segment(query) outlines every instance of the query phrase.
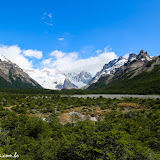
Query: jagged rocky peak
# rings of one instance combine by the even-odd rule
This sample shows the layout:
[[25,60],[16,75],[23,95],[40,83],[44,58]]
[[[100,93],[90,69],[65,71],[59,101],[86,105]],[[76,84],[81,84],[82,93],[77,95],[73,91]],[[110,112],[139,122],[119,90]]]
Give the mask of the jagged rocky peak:
[[123,56],[120,56],[117,61],[119,61],[125,59]]
[[146,61],[150,61],[152,59],[149,55],[147,51],[146,52],[142,49],[138,55],[137,56],[138,61],[139,60]]
[[70,82],[70,80],[66,78],[64,82],[64,84],[63,88],[70,89],[75,88],[79,88],[77,86]]
[[[117,79],[121,77],[125,74],[135,70],[138,68],[143,68],[143,66],[146,66],[152,59],[147,52],[148,51],[141,50],[139,54],[137,56],[135,53],[131,53],[128,58],[129,59],[122,58],[124,57],[120,57],[117,59],[115,59],[111,61],[107,64],[105,64],[102,70],[98,72],[97,72],[96,76],[92,78],[92,79],[88,84],[86,87],[86,88],[94,83],[98,82],[101,78],[102,77],[106,77],[106,84],[113,80]],[[133,76],[137,75],[138,70]],[[158,62],[157,58],[156,60],[156,64]]]
[[142,49],[139,54],[143,55],[147,55],[148,54],[146,50],[146,52]]
[[128,62],[129,61],[130,62],[136,59],[137,55],[134,53],[133,53],[129,54]]
[[92,75],[90,73],[83,70],[84,71],[79,72],[81,73],[76,73],[74,72],[66,74],[66,77],[74,84],[80,88],[84,86],[92,79]]
[[147,62],[153,59],[149,56],[149,55],[147,51],[144,51],[143,48],[137,56],[135,53],[133,53],[129,54],[128,62],[132,62],[134,59],[136,61]]
[[56,89],[68,89],[79,88],[77,86],[72,83],[71,83],[69,79],[65,78],[64,83],[62,84],[58,84],[56,85]]
[[82,82],[87,84],[89,80],[90,81],[92,78],[92,76],[89,72],[83,71],[81,72],[80,72],[79,76],[79,80],[82,81]]

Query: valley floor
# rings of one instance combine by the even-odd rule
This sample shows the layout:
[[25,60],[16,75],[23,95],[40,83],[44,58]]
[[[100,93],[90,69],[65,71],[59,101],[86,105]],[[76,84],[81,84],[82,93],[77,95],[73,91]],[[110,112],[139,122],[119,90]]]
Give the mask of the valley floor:
[[149,99],[147,98],[153,99],[160,98],[160,95],[131,95],[127,94],[129,95],[125,94],[88,94],[84,95],[72,95],[71,97],[85,98],[89,97],[90,98],[97,98],[101,96],[105,98],[109,98],[114,99],[114,98],[118,99],[125,98],[138,98]]
[[126,159],[130,160],[137,159],[149,159],[160,160],[160,98],[158,97],[150,98],[152,97],[143,97],[135,98],[130,97],[126,98],[116,95],[117,97],[104,98],[103,95],[89,95],[94,98],[90,98],[87,94],[84,99],[82,94],[80,97],[48,94],[26,94],[0,93],[0,155],[12,154],[13,156],[16,151],[20,160],[46,160],[50,159],[57,160],[62,160],[66,159],[75,160],[86,160],[93,159],[98,160],[109,159],[122,160]]

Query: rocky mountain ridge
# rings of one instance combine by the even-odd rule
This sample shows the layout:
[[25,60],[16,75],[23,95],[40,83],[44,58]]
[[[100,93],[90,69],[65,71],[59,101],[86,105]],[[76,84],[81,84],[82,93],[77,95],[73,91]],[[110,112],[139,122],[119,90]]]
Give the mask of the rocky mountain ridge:
[[95,83],[91,84],[88,88],[88,90],[96,91],[102,93],[124,93],[143,94],[147,94],[160,93],[160,56],[155,57],[151,58],[148,54],[148,53],[143,50],[141,50],[139,54],[135,56],[133,54],[129,56],[128,61],[122,66],[117,69],[115,73],[111,75],[107,74],[106,76],[102,77]]
[[87,87],[94,83],[98,82],[98,80],[102,77],[106,76],[107,75],[113,75],[119,67],[123,66],[128,60],[121,56],[117,59],[115,59],[109,62],[109,63],[104,65],[101,71],[97,72],[97,73],[88,84],[86,87]]
[[102,70],[96,74],[88,84],[86,87],[86,88],[93,84],[94,83],[98,82],[100,78],[107,76],[108,76],[108,81],[105,83],[108,83],[114,79],[116,79],[118,77],[123,76],[124,73],[131,71],[139,67],[140,67],[148,62],[152,60],[152,59],[148,54],[148,53],[143,50],[142,49],[138,55],[137,55],[133,53],[129,54],[129,55],[128,59],[125,59],[125,58],[121,56],[117,59],[115,59],[111,61],[107,64],[104,65]]
[[43,88],[34,80],[20,68],[15,64],[13,63],[4,56],[2,55],[0,55],[0,85],[1,83],[0,88]]

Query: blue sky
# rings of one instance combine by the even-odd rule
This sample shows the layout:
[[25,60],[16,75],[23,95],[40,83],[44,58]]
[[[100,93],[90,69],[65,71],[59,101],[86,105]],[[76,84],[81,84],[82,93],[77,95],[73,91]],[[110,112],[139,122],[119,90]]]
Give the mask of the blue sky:
[[[160,51],[160,0],[44,0],[46,1],[40,0],[6,0],[1,2],[0,7],[0,44],[7,46],[17,45],[22,50],[30,49],[35,50],[42,51],[44,60],[50,57],[50,53],[56,50],[67,53],[74,52],[78,52],[78,59],[82,59],[92,57],[97,55],[96,50],[104,50],[105,46],[110,46],[109,48],[119,56],[132,52],[138,53],[142,49],[147,50],[151,56],[159,55]],[[40,63],[40,59],[32,59],[33,63],[38,62]],[[57,40],[62,37],[64,39]],[[28,60],[32,60],[30,56]]]

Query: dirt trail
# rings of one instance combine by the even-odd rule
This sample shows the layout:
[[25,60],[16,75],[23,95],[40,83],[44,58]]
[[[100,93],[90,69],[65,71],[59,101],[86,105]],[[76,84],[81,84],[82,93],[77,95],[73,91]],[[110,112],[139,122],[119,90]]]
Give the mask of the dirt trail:
[[4,109],[8,109],[8,110],[12,111],[12,108],[17,106],[11,106],[9,107],[3,107]]

